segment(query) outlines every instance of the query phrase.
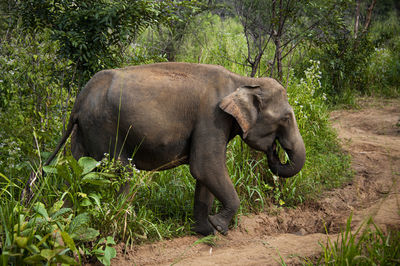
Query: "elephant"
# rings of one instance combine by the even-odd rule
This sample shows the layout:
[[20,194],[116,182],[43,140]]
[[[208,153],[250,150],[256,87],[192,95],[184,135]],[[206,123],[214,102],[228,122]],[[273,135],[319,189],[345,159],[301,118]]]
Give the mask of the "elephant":
[[[201,64],[167,62],[100,71],[95,74],[78,95],[71,112],[67,128],[56,148],[45,164],[50,163],[71,135],[71,151],[74,158],[78,159],[86,155],[101,160],[105,153],[117,151],[119,160],[126,164],[131,159],[138,170],[164,170],[188,163],[191,175],[196,179],[193,213],[194,222],[193,231],[202,235],[214,234],[218,231],[224,235],[228,233],[228,225],[238,210],[240,202],[228,173],[225,160],[228,141],[239,135],[248,146],[266,154],[269,168],[276,175],[284,178],[293,176],[301,170],[305,162],[306,156],[305,146],[297,125],[293,110],[288,101],[286,90],[279,82],[271,78],[254,78],[244,77],[233,73],[220,66]],[[276,147],[277,141],[288,155],[289,161],[284,164],[279,160]],[[210,215],[215,196],[222,204],[222,209],[216,214]]]

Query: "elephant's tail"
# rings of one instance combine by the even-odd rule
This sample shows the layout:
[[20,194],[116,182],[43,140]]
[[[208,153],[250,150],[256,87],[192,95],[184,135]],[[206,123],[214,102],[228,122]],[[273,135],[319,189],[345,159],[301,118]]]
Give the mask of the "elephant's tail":
[[[33,187],[38,178],[38,176],[43,175],[43,171],[41,166],[39,168],[36,173],[33,169],[24,188],[21,193],[21,203],[24,204],[28,204],[34,196]],[[66,141],[74,129],[75,126],[76,128],[77,122],[76,115],[72,111],[67,128],[63,135],[61,139],[58,143],[56,148],[44,164],[45,165],[47,165],[52,161]]]
[[74,112],[72,112],[70,116],[70,117],[67,128],[63,135],[61,139],[58,143],[55,149],[48,159],[46,161],[43,165],[47,165],[51,163],[51,162],[55,157],[61,148],[65,143],[69,137],[76,126],[77,124],[77,120],[76,116]]

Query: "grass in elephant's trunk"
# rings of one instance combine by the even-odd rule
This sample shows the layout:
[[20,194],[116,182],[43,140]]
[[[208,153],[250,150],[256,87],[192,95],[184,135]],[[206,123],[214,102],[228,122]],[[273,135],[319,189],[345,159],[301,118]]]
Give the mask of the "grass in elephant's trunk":
[[297,145],[295,149],[291,150],[290,149],[286,149],[280,144],[278,140],[275,140],[272,145],[267,151],[266,155],[268,159],[268,164],[270,169],[272,173],[280,177],[284,178],[291,177],[297,174],[302,168],[305,162],[305,151],[304,144],[305,143],[301,142],[302,145]]

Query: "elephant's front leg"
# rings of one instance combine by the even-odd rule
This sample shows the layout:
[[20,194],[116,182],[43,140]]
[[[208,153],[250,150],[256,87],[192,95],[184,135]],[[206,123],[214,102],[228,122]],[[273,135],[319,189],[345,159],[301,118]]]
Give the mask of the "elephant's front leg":
[[208,220],[208,216],[211,212],[212,206],[214,199],[214,195],[208,190],[206,186],[202,184],[198,179],[196,182],[196,184],[193,215],[195,220],[195,224],[193,230],[195,232],[206,236],[208,235],[215,234],[215,230]]
[[[228,230],[228,226],[235,214],[240,204],[239,198],[231,181],[225,164],[225,157],[226,147],[217,145],[211,146],[207,150],[204,146],[191,153],[190,167],[192,175],[204,186],[222,203],[223,207],[220,212],[208,218],[211,224],[222,234],[226,234]],[[205,214],[206,210],[208,211],[209,206],[201,206],[201,200],[195,206],[195,212],[197,207],[201,209],[201,216],[199,212],[199,218],[203,219]]]

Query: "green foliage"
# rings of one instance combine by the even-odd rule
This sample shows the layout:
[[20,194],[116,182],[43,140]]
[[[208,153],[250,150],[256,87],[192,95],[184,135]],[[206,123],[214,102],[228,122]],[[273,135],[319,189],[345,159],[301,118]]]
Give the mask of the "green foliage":
[[23,31],[17,24],[14,29],[10,29],[7,34],[1,37],[0,56],[0,70],[2,74],[0,81],[0,171],[9,176],[17,175],[24,171],[29,171],[29,159],[36,158],[39,154],[35,153],[38,147],[42,148],[43,146],[54,147],[57,133],[61,131],[63,118],[67,110],[67,105],[75,90],[70,84],[67,77],[72,70],[71,61],[58,59],[55,53],[59,46],[58,42],[51,41],[49,32],[30,34]]
[[80,243],[89,241],[95,239],[99,232],[87,226],[90,220],[88,214],[84,213],[74,216],[70,208],[63,208],[64,201],[58,201],[54,203],[53,207],[46,209],[45,205],[38,201],[31,205],[28,210],[15,201],[11,201],[8,205],[4,205],[0,206],[0,214],[2,221],[2,225],[0,233],[0,238],[4,244],[2,247],[2,253],[0,259],[3,265],[10,263],[16,265],[45,263],[49,264],[58,263],[65,263],[71,265],[79,265],[81,260],[75,242]]
[[[39,263],[39,262],[76,264],[75,259],[80,257],[79,246],[84,250],[86,255],[96,256],[102,263],[107,264],[115,255],[114,242],[111,237],[107,237],[107,243],[100,239],[95,245],[91,245],[92,241],[96,240],[101,232],[90,226],[103,223],[96,220],[96,214],[104,210],[101,200],[101,192],[110,192],[102,194],[108,197],[116,181],[113,174],[93,171],[101,164],[91,158],[83,157],[77,162],[71,157],[65,157],[55,165],[43,167],[47,176],[41,176],[40,170],[35,174],[39,175],[37,183],[38,187],[31,187],[35,195],[31,203],[26,207],[21,206],[15,199],[15,195],[20,195],[21,189],[15,183],[4,175],[0,175],[7,185],[0,195],[2,200],[0,207],[0,217],[2,221],[0,229],[0,240],[4,245],[1,259],[5,263],[19,264],[24,263]],[[108,213],[102,213],[103,217],[108,217]],[[69,187],[63,182],[69,182]],[[73,203],[73,208],[67,207]],[[115,190],[111,194],[115,196]]]
[[356,93],[365,93],[367,89],[367,68],[374,49],[373,45],[369,38],[367,33],[361,34],[358,38],[354,38],[349,30],[341,27],[332,29],[330,40],[320,44],[318,48],[313,49],[311,56],[321,62],[323,90],[328,96],[331,102],[335,103],[346,102],[351,104]]
[[114,68],[122,64],[124,48],[132,42],[138,33],[150,25],[168,17],[169,9],[165,9],[166,5],[158,1],[148,1],[140,0],[133,3],[127,0],[109,1],[20,1],[18,8],[19,14],[26,27],[35,30],[46,28],[51,29],[52,37],[61,43],[58,53],[63,57],[73,61],[77,69],[81,73],[80,77],[84,82],[97,71],[106,68]]
[[111,259],[115,257],[116,257],[116,250],[110,245],[114,245],[116,244],[113,238],[113,237],[108,236],[107,238],[101,238],[93,248],[91,251],[87,250],[86,249],[86,254],[91,255],[95,255],[98,260],[103,264],[107,266],[111,265]]
[[328,241],[326,245],[320,244],[323,250],[322,255],[317,264],[334,265],[395,265],[400,263],[400,232],[395,230],[391,231],[387,234],[384,234],[380,228],[370,218],[368,222],[359,226],[355,232],[353,232],[351,226],[352,216],[350,216],[347,221],[346,228],[338,235],[337,240],[333,242],[328,238]]
[[195,63],[215,64],[223,66],[229,70],[239,74],[246,75],[249,69],[244,65],[242,56],[246,48],[246,40],[242,33],[242,27],[237,20],[238,19],[230,18],[223,20],[219,17],[210,13],[196,17],[188,30],[191,34],[186,35],[177,57],[177,61],[183,61]]
[[398,17],[394,12],[390,12],[386,20],[377,22],[371,29],[371,38],[375,45],[375,50],[372,56],[367,71],[368,85],[368,92],[371,94],[396,97],[400,94],[400,22]]
[[211,1],[205,0],[198,0],[194,1],[175,1],[176,6],[172,11],[175,18],[174,20],[168,20],[160,26],[160,24],[153,28],[150,33],[152,35],[150,47],[152,54],[156,53],[164,57],[169,61],[175,61],[180,46],[184,37],[188,32],[189,25],[190,25],[189,21],[194,19],[198,15],[208,10],[212,9]]

